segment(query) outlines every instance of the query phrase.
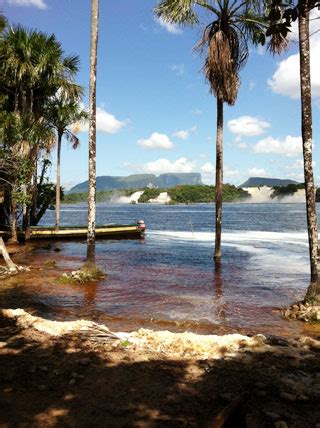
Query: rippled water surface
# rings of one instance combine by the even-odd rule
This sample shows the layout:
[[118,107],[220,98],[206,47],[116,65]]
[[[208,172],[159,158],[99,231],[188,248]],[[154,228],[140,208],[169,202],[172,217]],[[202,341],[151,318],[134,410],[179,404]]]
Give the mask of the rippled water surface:
[[[31,284],[19,284],[15,292],[28,295],[28,305],[39,308],[52,318],[62,319],[80,317],[96,319],[118,329],[132,329],[142,325],[155,328],[184,329],[208,333],[234,330],[253,331],[293,332],[304,329],[301,323],[289,323],[281,319],[275,309],[286,305],[302,297],[307,289],[309,275],[305,209],[303,204],[224,204],[223,259],[220,271],[215,271],[213,264],[214,218],[214,206],[208,204],[200,205],[158,206],[157,205],[97,205],[97,223],[130,223],[143,218],[148,226],[145,240],[97,241],[97,262],[108,274],[107,279],[94,285],[58,285],[45,276]],[[58,242],[48,247],[41,245],[31,257],[42,262],[52,258],[64,269],[76,269],[85,259],[86,245],[82,242]],[[78,205],[63,205],[61,212],[61,225],[85,224],[87,211],[86,206]],[[54,211],[48,211],[42,223],[50,225],[54,223]],[[53,251],[57,246],[61,251]]]

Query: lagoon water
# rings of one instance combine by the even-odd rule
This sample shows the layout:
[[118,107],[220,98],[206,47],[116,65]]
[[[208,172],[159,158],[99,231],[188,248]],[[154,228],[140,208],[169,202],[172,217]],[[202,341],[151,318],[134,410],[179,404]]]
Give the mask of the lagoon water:
[[[206,333],[230,331],[280,331],[297,328],[282,320],[274,309],[284,306],[302,297],[307,289],[309,276],[305,207],[301,204],[228,204],[223,206],[223,256],[221,269],[216,271],[213,264],[214,220],[214,206],[210,204],[184,205],[118,204],[99,204],[97,208],[97,224],[114,223],[132,223],[141,218],[146,222],[147,230],[145,240],[98,240],[97,245],[97,262],[108,275],[107,279],[95,285],[81,286],[65,286],[46,284],[45,277],[35,299],[45,306],[46,314],[54,319],[79,317],[95,319],[117,329],[129,330],[141,326],[179,330],[187,329]],[[85,242],[59,242],[58,262],[64,269],[77,268],[85,258],[86,250]],[[86,205],[63,205],[61,211],[61,225],[85,224],[87,212]],[[43,225],[52,225],[54,221],[54,211],[48,211],[42,221]],[[49,257],[50,250],[38,249],[37,253]]]
[[[188,330],[201,333],[221,333],[233,331],[248,332],[270,332],[281,334],[295,334],[303,332],[306,327],[301,323],[284,321],[277,310],[303,297],[308,286],[309,274],[305,208],[303,204],[236,204],[230,203],[223,206],[223,256],[220,270],[215,270],[213,262],[214,222],[215,211],[213,204],[180,205],[124,204],[99,204],[97,208],[97,224],[114,223],[132,223],[142,218],[148,226],[144,240],[97,240],[97,263],[109,276],[99,283],[80,285],[62,285],[55,282],[56,274],[45,269],[29,279],[21,279],[14,288],[2,289],[0,296],[1,307],[14,307],[20,306],[46,317],[63,320],[78,318],[92,319],[106,324],[114,330],[130,330],[142,327],[177,331]],[[18,262],[35,264],[35,271],[49,260],[55,260],[60,272],[76,269],[82,265],[86,255],[86,242],[60,242],[49,245],[41,242],[29,258]],[[63,205],[61,209],[61,225],[86,224],[87,209],[86,205]],[[54,225],[54,211],[47,211],[41,224]],[[316,330],[310,333],[320,334]]]

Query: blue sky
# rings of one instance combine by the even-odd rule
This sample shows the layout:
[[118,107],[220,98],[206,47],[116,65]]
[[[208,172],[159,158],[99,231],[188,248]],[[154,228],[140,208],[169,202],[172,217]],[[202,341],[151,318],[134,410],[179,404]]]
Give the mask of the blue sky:
[[[133,173],[200,172],[205,183],[213,182],[215,157],[216,100],[210,93],[201,71],[202,60],[192,49],[200,37],[200,28],[188,29],[165,25],[153,18],[152,9],[157,1],[125,0],[100,1],[100,27],[98,61],[97,97],[98,113],[97,156],[97,175],[128,175]],[[225,108],[224,158],[225,172],[225,182],[239,184],[250,176],[263,176],[303,180],[298,75],[299,70],[296,39],[293,35],[289,51],[278,57],[272,57],[261,49],[251,48],[250,59],[241,74],[242,82],[236,106]],[[55,33],[67,54],[76,53],[81,57],[81,69],[77,81],[87,89],[89,81],[89,49],[91,1],[84,0],[0,0],[0,8],[12,24],[17,23],[51,33]],[[320,185],[320,36],[316,31],[320,24],[320,20],[314,20],[311,27],[315,31],[311,45],[314,104],[314,156],[316,181]],[[88,133],[80,132],[81,147],[74,152],[65,141],[62,154],[62,182],[67,187],[87,179]],[[55,156],[54,155],[51,175],[54,181],[55,172]]]

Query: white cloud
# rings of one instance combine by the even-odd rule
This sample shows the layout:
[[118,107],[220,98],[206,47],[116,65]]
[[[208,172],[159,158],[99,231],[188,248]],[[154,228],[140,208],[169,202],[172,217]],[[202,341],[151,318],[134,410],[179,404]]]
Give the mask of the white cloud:
[[115,118],[115,116],[109,113],[99,106],[97,109],[97,131],[98,131],[110,134],[114,134],[121,130],[126,124],[126,123]]
[[259,119],[257,117],[247,116],[240,116],[240,117],[228,121],[228,129],[233,133],[239,136],[256,136],[260,135],[264,133],[266,129],[270,128],[271,125],[267,122]]
[[8,4],[14,6],[18,6],[35,7],[42,10],[47,9],[47,6],[44,0],[7,0]]
[[[299,159],[288,165],[286,167],[287,170],[303,170],[304,166],[304,163],[302,159]],[[312,163],[314,169],[316,166],[316,161],[314,161]]]
[[164,20],[165,19],[160,18],[156,19],[156,20],[162,28],[163,28],[168,32],[171,34],[176,34],[174,35],[182,34],[182,30],[177,26],[179,25],[169,23]]
[[261,154],[277,154],[289,157],[294,157],[302,154],[302,142],[301,137],[286,136],[284,140],[276,139],[270,136],[266,138],[261,140],[253,147],[253,152]]
[[157,132],[154,132],[149,138],[145,139],[138,139],[137,144],[144,148],[151,149],[169,149],[173,148],[173,144],[170,140],[168,136],[165,134],[161,134]]
[[161,158],[154,161],[149,162],[139,167],[139,172],[150,173],[158,175],[162,173],[188,173],[193,172],[196,165],[196,162],[188,159],[183,156],[175,161],[171,161],[165,158]]
[[225,182],[230,179],[233,180],[239,177],[240,176],[240,172],[236,169],[232,168],[227,165],[225,165],[223,173],[225,181]]
[[289,170],[299,170],[303,168],[303,160],[301,159],[302,160],[297,160],[290,164],[286,166],[286,169]]
[[262,168],[258,168],[254,167],[247,170],[248,175],[252,177],[266,177],[267,175],[266,171]]
[[[184,157],[182,157],[172,161],[166,158],[160,158],[154,161],[151,161],[144,164],[134,164],[129,162],[125,162],[124,165],[127,169],[136,173],[146,173],[158,175],[164,173],[183,173],[200,172],[203,184],[213,184],[215,180],[215,166],[210,162],[202,163],[199,159],[193,160]],[[239,180],[239,177],[242,177],[239,171],[224,164],[224,176],[225,182],[235,182]]]
[[208,162],[205,162],[200,169],[202,180],[203,183],[206,184],[210,184],[214,183],[215,169],[214,165],[212,163]]
[[196,109],[191,110],[191,114],[195,115],[196,116],[201,116],[203,113],[204,112],[200,109],[196,108]]
[[[275,93],[287,96],[293,99],[298,99],[300,96],[300,81],[299,72],[300,70],[299,53],[291,55],[279,63],[277,69],[270,80],[268,80],[268,84]],[[311,70],[312,92],[314,97],[320,97],[320,42],[319,23],[319,19],[314,19],[320,17],[320,12],[315,10],[311,13],[310,30],[310,34],[314,34],[310,38],[310,52]],[[298,38],[297,23],[294,23],[292,28],[291,39],[297,42]]]
[[181,130],[174,133],[173,136],[174,136],[183,140],[187,140],[190,136],[192,133],[196,132],[197,128],[198,127],[194,126],[189,129],[185,130]]
[[[120,131],[127,123],[123,121],[118,120],[115,116],[109,113],[101,107],[97,107],[96,118],[97,131],[109,134],[114,134]],[[88,123],[79,127],[78,132],[83,132],[88,131],[89,127]]]
[[204,164],[201,168],[201,172],[205,174],[210,174],[214,173],[215,169],[215,168],[212,163],[208,162]]
[[235,141],[235,145],[240,149],[243,150],[247,149],[247,144],[243,142],[239,141],[237,141],[236,143]]
[[184,75],[185,71],[185,65],[183,64],[174,64],[170,66],[170,68],[176,75],[176,76],[180,77]]

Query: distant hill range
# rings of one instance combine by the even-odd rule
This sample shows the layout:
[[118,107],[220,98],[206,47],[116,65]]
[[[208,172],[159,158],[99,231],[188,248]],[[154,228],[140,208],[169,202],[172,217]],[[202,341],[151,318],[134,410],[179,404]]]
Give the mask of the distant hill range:
[[[178,185],[183,185],[187,184],[192,185],[202,185],[201,174],[197,173],[167,173],[159,175],[158,177],[152,174],[137,174],[124,177],[118,176],[101,176],[97,177],[97,191],[104,191],[120,189],[139,189],[149,187],[151,188],[174,187]],[[67,193],[80,193],[88,191],[88,181],[85,181],[71,188]]]
[[299,183],[293,180],[287,179],[265,178],[261,177],[251,177],[239,186],[240,188],[255,187],[260,187],[264,186],[273,187],[277,186],[281,187],[286,186],[290,184],[299,184]]

